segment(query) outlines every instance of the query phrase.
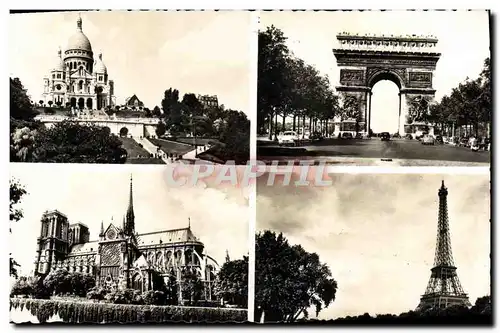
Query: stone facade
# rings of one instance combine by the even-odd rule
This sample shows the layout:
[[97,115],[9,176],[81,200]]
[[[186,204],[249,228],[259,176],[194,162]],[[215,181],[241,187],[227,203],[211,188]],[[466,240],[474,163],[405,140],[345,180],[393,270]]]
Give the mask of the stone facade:
[[[415,99],[426,102],[428,106],[432,102],[435,92],[432,85],[433,73],[440,56],[436,49],[438,40],[431,36],[382,36],[368,35],[362,36],[343,33],[336,36],[340,46],[332,51],[340,69],[340,84],[337,88],[346,101],[348,96],[354,96],[358,101],[360,115],[357,120],[361,131],[368,132],[370,127],[371,111],[371,98],[373,86],[381,80],[391,80],[400,88],[399,134],[404,135],[409,131],[412,124],[416,123],[421,116],[422,110],[415,112]],[[419,105],[424,106],[425,102]]]
[[217,95],[198,95],[197,98],[203,106],[205,108],[214,108],[218,107],[218,99]]
[[69,224],[67,216],[57,210],[45,212],[42,217],[40,235],[37,239],[37,248],[34,271],[36,275],[44,275],[54,270],[65,269],[71,272],[89,273],[95,276],[97,285],[118,289],[133,288],[142,292],[156,288],[154,283],[155,277],[166,280],[172,277],[179,281],[187,271],[196,272],[206,287],[205,294],[206,299],[212,299],[210,292],[218,265],[214,259],[204,253],[204,245],[193,233],[191,227],[139,234],[135,232],[135,218],[133,206],[132,181],[131,178],[129,204],[120,227],[112,221],[105,230],[102,222],[98,240],[89,241],[89,230],[87,226],[81,223]]
[[91,44],[83,32],[82,27],[82,20],[78,17],[77,24],[77,30],[70,38],[63,57],[61,50],[59,50],[53,66],[48,77],[44,78],[44,85],[43,100],[47,105],[50,101],[55,105],[66,106],[70,104],[72,108],[83,109],[101,109],[114,106],[114,82],[109,79],[106,67],[102,59],[102,54],[99,54],[97,59],[94,59],[94,55]]

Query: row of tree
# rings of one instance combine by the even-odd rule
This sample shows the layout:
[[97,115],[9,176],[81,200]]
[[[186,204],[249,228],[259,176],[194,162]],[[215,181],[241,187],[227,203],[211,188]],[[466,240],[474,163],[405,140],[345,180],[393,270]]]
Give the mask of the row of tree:
[[398,315],[390,314],[382,314],[373,316],[367,313],[357,316],[349,316],[330,320],[300,319],[297,323],[318,324],[358,325],[362,324],[373,325],[396,324],[404,324],[457,325],[492,325],[493,322],[491,296],[478,297],[473,307],[469,308],[465,306],[457,305],[444,308],[434,308],[430,307],[422,310],[405,312]]
[[439,103],[431,104],[430,111],[426,120],[432,123],[437,124],[444,134],[449,133],[453,136],[457,134],[450,132],[463,126],[465,130],[457,135],[462,136],[476,135],[476,136],[489,134],[492,114],[491,68],[490,57],[484,60],[484,67],[478,78],[474,79],[468,79],[453,89],[450,95],[445,95]]
[[[322,76],[316,68],[293,55],[286,44],[287,38],[280,29],[270,25],[265,31],[259,31],[258,72],[258,100],[257,117],[259,134],[268,133],[271,139],[272,134],[284,130],[286,117],[293,117],[293,131],[300,122],[303,129],[308,121],[307,127],[311,132],[316,131],[325,132],[328,121],[340,112],[338,96],[334,92],[330,85],[328,76]],[[278,116],[282,116],[282,125],[278,121]]]

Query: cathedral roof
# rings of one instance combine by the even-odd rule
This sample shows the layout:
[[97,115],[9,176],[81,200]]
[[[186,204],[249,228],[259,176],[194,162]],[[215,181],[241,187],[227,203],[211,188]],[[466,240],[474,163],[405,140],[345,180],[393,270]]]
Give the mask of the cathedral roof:
[[76,244],[72,246],[69,255],[76,255],[82,253],[92,252],[96,252],[98,247],[98,241],[91,241],[86,243],[80,244]]
[[107,68],[103,62],[102,59],[102,54],[99,54],[98,58],[96,61],[94,68],[94,72],[97,73],[102,73],[106,74],[107,72]]
[[69,38],[66,50],[82,50],[90,52],[92,52],[92,49],[91,44],[89,40],[83,32],[82,29],[82,22],[81,18],[78,18],[77,23],[77,31]]
[[183,242],[192,241],[199,241],[194,235],[189,227],[185,228],[169,230],[139,234],[139,239],[138,246],[142,246],[163,244]]

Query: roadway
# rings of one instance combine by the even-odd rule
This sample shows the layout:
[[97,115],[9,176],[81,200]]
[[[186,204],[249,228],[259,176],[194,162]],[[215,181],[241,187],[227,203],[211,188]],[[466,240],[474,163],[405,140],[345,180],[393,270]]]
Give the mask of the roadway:
[[269,141],[258,140],[257,149],[257,154],[259,159],[266,160],[273,158],[281,160],[285,159],[316,158],[337,158],[340,160],[347,160],[348,158],[363,159],[396,159],[405,161],[412,160],[428,161],[423,165],[436,166],[441,166],[447,164],[442,162],[449,162],[454,165],[468,163],[476,165],[477,164],[490,163],[490,151],[484,151],[475,152],[467,148],[442,144],[430,145],[422,145],[418,140],[411,140],[397,139],[389,141],[382,141],[378,138],[374,138],[365,140],[359,139],[338,139],[326,139],[322,141],[314,143],[306,143],[299,147],[280,147],[277,143]]

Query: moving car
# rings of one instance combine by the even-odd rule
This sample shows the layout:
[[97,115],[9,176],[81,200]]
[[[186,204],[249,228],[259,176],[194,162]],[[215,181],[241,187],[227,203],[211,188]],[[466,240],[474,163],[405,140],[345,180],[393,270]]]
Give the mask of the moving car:
[[381,141],[390,141],[391,137],[389,133],[387,132],[382,132],[380,135]]
[[317,142],[322,140],[325,138],[320,134],[322,133],[316,132],[315,132],[310,136],[310,140],[313,142]]
[[297,133],[293,131],[285,131],[278,136],[278,144],[281,145],[295,145],[299,138]]
[[353,137],[352,133],[348,132],[344,132],[343,134],[342,132],[341,138],[344,139],[353,139]]
[[435,144],[435,140],[433,136],[426,134],[420,140],[423,145],[433,145]]

